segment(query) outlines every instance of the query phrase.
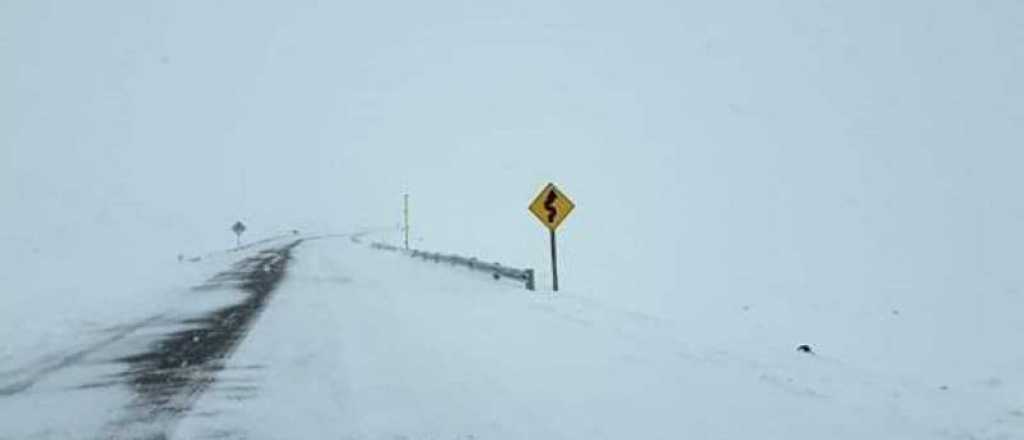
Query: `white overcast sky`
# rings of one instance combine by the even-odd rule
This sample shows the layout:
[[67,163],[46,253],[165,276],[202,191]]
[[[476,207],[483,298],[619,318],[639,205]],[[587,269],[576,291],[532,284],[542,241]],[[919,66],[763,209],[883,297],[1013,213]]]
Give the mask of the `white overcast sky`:
[[1024,206],[1020,194],[1024,113],[1024,5],[1015,1],[508,1],[363,2],[307,1],[1,1],[0,10],[0,223],[9,261],[26,249],[68,253],[151,240],[162,254],[209,249],[230,244],[229,224],[241,217],[255,233],[293,226],[347,231],[360,226],[394,225],[400,218],[402,192],[412,193],[414,233],[425,247],[459,251],[543,267],[547,237],[525,207],[544,182],[556,181],[579,206],[562,231],[566,273],[603,273],[610,287],[650,287],[660,292],[640,301],[652,305],[692,289],[743,288],[769,283],[864,288],[900,286],[929,292],[1024,285],[1018,266],[1024,259]]

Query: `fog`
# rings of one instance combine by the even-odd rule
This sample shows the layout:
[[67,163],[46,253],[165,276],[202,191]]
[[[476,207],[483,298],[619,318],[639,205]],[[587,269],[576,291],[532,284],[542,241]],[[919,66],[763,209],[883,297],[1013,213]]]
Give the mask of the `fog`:
[[547,271],[547,236],[525,207],[543,185],[554,180],[578,205],[559,233],[564,287],[680,319],[741,297],[795,290],[828,320],[830,306],[856,310],[912,302],[933,306],[923,337],[947,338],[942,323],[967,316],[981,323],[998,297],[1021,294],[1024,205],[1019,199],[1024,87],[1024,7],[1014,1],[855,2],[392,2],[74,2],[6,1],[0,4],[0,184],[2,250],[9,283],[43,288],[34,278],[48,269],[28,254],[109,268],[102,258],[156,259],[232,246],[231,223],[242,218],[254,238],[286,229],[341,232],[398,225],[403,193],[411,194],[414,246],[457,252]]

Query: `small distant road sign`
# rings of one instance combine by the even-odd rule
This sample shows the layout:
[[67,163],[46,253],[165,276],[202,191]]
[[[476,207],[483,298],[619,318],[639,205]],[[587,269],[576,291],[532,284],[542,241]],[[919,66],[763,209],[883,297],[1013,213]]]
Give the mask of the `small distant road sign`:
[[553,183],[549,183],[540,193],[529,206],[529,210],[546,226],[554,232],[569,215],[575,207],[574,203],[557,188]]
[[236,235],[236,247],[240,247],[240,239],[241,235],[245,232],[246,228],[244,224],[240,220],[232,226],[232,230]]
[[553,290],[557,292],[559,288],[557,265],[557,254],[556,231],[561,224],[575,208],[574,203],[557,188],[553,183],[549,183],[538,195],[530,205],[529,210],[549,229],[551,254]]

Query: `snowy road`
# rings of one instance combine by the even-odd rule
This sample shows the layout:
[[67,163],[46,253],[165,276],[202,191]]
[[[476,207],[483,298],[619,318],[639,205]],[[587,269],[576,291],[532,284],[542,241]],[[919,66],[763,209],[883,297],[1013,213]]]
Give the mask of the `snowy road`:
[[176,307],[113,328],[75,350],[0,376],[0,439],[128,438],[167,439],[501,439],[750,438],[775,439],[812,438],[853,439],[1010,438],[1024,429],[1024,415],[993,395],[937,388],[905,378],[869,372],[834,359],[789,352],[760,356],[697,344],[701,335],[686,335],[671,323],[648,315],[620,310],[571,292],[555,296],[527,291],[468,272],[375,251],[342,239],[315,239],[253,249],[239,262],[194,291]]
[[996,438],[1024,427],[1024,419],[989,397],[936,389],[910,379],[871,373],[826,357],[811,357],[788,351],[771,358],[758,358],[694,344],[701,336],[681,334],[672,324],[647,315],[619,310],[570,292],[563,295],[530,294],[515,284],[498,283],[474,273],[372,251],[342,240],[308,241],[296,250],[289,274],[250,338],[229,361],[224,380],[259,388],[239,399],[220,393],[205,394],[194,410],[206,417],[189,417],[180,425],[176,438],[504,439],[749,438],[753,432],[763,439],[822,438]]
[[114,438],[164,438],[166,433],[172,430],[177,421],[189,413],[195,400],[217,380],[217,376],[224,368],[224,363],[244,339],[265,307],[275,289],[283,278],[291,252],[302,241],[295,241],[287,245],[266,250],[239,262],[230,270],[219,274],[195,290],[206,291],[238,289],[248,295],[240,302],[223,307],[184,322],[188,327],[160,338],[145,352],[120,358],[116,361],[126,364],[128,370],[121,376],[135,392],[135,397],[130,405],[131,415],[113,426],[108,436]]

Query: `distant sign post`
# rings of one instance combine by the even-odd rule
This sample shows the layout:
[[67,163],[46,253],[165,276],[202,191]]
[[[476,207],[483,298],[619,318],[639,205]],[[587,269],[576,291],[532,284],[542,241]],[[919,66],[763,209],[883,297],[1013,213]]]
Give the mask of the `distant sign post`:
[[405,194],[404,197],[404,246],[406,250],[409,250],[409,194]]
[[236,234],[236,247],[240,247],[240,239],[241,235],[246,231],[246,227],[241,221],[237,221],[232,227],[232,231]]
[[565,220],[575,207],[574,203],[559,190],[553,183],[549,183],[538,195],[530,205],[529,210],[549,229],[550,235],[551,259],[552,264],[553,290],[558,292],[557,256],[556,231],[561,224]]

